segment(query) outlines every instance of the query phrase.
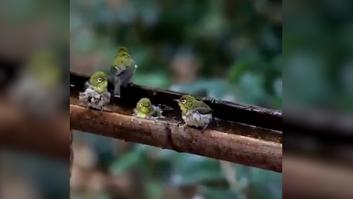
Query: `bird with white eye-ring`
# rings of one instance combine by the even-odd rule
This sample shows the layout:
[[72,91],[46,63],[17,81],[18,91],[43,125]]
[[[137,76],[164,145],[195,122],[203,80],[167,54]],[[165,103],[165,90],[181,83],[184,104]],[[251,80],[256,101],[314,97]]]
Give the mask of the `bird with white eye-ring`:
[[108,81],[108,77],[104,72],[98,71],[99,72],[95,72],[90,78],[89,81],[85,83],[86,88],[84,92],[80,92],[79,95],[79,99],[80,105],[84,106],[88,106],[90,108],[101,110],[109,110],[103,107],[110,103],[110,97],[111,95],[107,89]]
[[161,108],[152,104],[149,98],[141,98],[137,103],[135,108],[134,111],[134,116],[145,119],[151,119],[155,120],[161,118],[163,118]]
[[174,100],[177,101],[181,111],[182,118],[185,123],[186,124],[181,127],[185,128],[185,126],[189,126],[198,128],[202,128],[202,131],[204,131],[212,120],[212,110],[207,104],[202,101],[197,100],[196,98],[190,95],[185,95],[178,99]]

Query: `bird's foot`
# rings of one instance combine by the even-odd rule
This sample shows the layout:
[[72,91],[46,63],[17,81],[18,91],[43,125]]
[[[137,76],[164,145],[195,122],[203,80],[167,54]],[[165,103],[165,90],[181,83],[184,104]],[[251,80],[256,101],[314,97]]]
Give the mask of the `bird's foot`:
[[182,128],[182,130],[185,130],[187,126],[187,124],[183,122],[178,122],[177,126],[180,128]]
[[177,124],[178,128],[179,127],[183,124],[185,123],[181,121],[178,121]]
[[155,125],[157,123],[158,117],[150,117],[150,119]]
[[109,112],[113,112],[112,109],[106,107],[102,107],[102,111]]
[[79,104],[78,105],[83,107],[87,107],[87,103],[83,102],[79,102]]
[[202,135],[203,134],[207,128],[207,126],[203,127],[201,130]]

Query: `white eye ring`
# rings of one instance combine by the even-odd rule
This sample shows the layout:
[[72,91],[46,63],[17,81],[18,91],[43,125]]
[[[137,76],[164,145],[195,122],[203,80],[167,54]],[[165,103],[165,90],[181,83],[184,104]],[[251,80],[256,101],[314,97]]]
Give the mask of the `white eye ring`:
[[181,103],[184,104],[186,103],[186,100],[182,100]]
[[138,105],[141,107],[143,107],[143,104],[141,103]]
[[99,83],[101,83],[103,81],[102,78],[98,78],[97,81]]

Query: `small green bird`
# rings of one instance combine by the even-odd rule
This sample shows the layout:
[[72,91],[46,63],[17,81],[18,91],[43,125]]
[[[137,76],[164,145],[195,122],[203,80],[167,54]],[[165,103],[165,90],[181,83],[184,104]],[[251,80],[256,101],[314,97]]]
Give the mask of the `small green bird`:
[[137,67],[134,60],[133,59],[128,52],[127,48],[125,47],[120,47],[118,50],[117,54],[112,62],[111,73],[110,81],[113,83],[114,87],[114,96],[120,98],[121,91],[121,87],[126,87],[130,83],[131,83],[133,75]]
[[162,118],[162,111],[158,106],[154,106],[148,98],[141,98],[137,103],[136,107],[134,110],[134,116],[145,119],[155,119]]
[[181,110],[182,116],[182,118],[188,127],[189,126],[200,128],[202,127],[203,130],[207,128],[209,124],[212,120],[212,110],[207,104],[202,101],[197,100],[196,98],[190,95],[184,95],[178,100],[176,100]]
[[103,107],[109,103],[110,101],[110,97],[111,95],[107,89],[108,81],[108,76],[103,72],[99,71],[92,74],[88,82],[86,82],[86,88],[84,92],[80,92],[79,97],[79,99],[80,103],[94,109],[103,110]]

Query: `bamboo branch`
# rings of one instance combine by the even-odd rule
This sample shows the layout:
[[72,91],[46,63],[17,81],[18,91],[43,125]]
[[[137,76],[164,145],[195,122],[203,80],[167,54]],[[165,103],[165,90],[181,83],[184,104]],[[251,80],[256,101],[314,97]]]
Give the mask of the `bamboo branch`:
[[[217,101],[209,99],[205,101],[214,109],[216,119],[207,130],[202,133],[200,130],[188,127],[184,129],[177,124],[180,119],[180,113],[172,100],[180,97],[181,93],[151,89],[134,85],[128,88],[122,93],[123,99],[119,101],[114,101],[109,108],[114,112],[103,112],[92,110],[79,106],[77,100],[78,91],[83,88],[86,78],[72,74],[71,79],[70,116],[71,128],[74,129],[133,142],[141,143],[163,148],[171,149],[180,152],[192,153],[209,157],[280,172],[282,171],[282,134],[280,128],[281,115],[279,112],[252,106],[239,105],[228,102]],[[141,119],[131,116],[132,108],[140,97],[147,97],[151,98],[152,102],[166,104],[171,106],[176,109],[166,114],[166,119],[157,121]],[[240,115],[231,115],[235,112],[241,112],[245,113],[245,118]],[[260,122],[261,116],[263,121],[270,121],[267,124]],[[263,126],[257,126],[253,124],[262,125]],[[250,118],[251,114],[255,117]]]

